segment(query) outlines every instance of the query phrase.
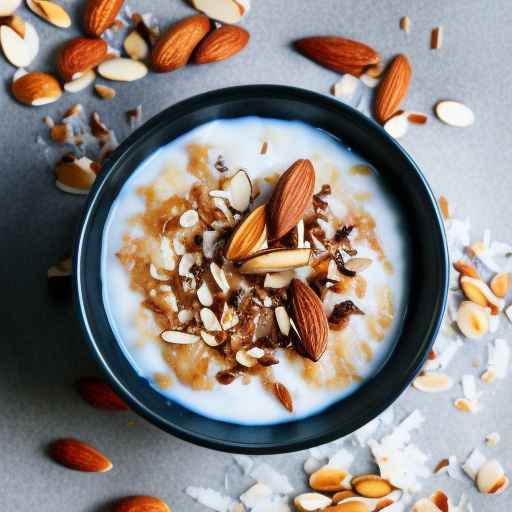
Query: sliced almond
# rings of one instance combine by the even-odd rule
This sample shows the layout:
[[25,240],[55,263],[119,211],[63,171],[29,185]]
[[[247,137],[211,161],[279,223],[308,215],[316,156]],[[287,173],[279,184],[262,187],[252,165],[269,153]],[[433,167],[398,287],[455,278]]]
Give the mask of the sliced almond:
[[124,58],[112,58],[114,59],[109,59],[101,63],[98,67],[99,74],[104,78],[114,81],[126,81],[131,82],[142,78],[147,75],[148,70],[147,66],[140,61]]
[[309,492],[298,495],[294,500],[294,504],[296,508],[299,512],[314,512],[319,511],[324,509],[332,503],[331,498],[319,493],[313,493]]
[[112,88],[104,85],[98,84],[95,85],[95,90],[100,97],[105,100],[109,100],[113,99],[116,95],[116,91]]
[[197,295],[198,299],[202,306],[209,307],[213,304],[213,297],[206,283],[207,282],[203,282],[197,291]]
[[161,338],[165,341],[169,343],[180,344],[191,344],[196,343],[201,340],[199,336],[179,331],[165,331],[161,333]]
[[241,365],[245,367],[250,368],[254,366],[258,363],[257,359],[249,355],[246,350],[240,349],[242,350],[238,350],[235,356],[236,361]]
[[455,101],[447,101],[439,101],[435,107],[435,113],[440,120],[446,124],[456,127],[468,127],[474,123],[474,114],[471,109],[462,103]]
[[203,340],[208,346],[215,347],[219,346],[222,342],[219,342],[215,336],[205,331],[201,331],[201,337]]
[[125,38],[123,43],[123,47],[126,53],[131,59],[136,60],[143,60],[147,58],[149,54],[149,47],[147,43],[144,38],[140,35],[138,31],[134,30]]
[[3,0],[0,4],[0,16],[8,16],[12,15],[21,4],[22,0]]
[[345,490],[335,493],[332,499],[333,503],[337,504],[349,498],[352,498],[357,496],[357,494],[351,490]]
[[345,262],[345,269],[355,272],[362,272],[371,266],[372,262],[372,259],[368,258],[359,257],[355,257]]
[[229,241],[226,250],[226,257],[234,261],[246,258],[262,247],[266,239],[267,233],[265,218],[265,206],[263,205],[254,210],[242,221],[234,232]]
[[94,70],[89,70],[83,74],[78,78],[64,84],[64,90],[71,93],[77,93],[83,90],[93,83],[96,78],[96,74],[95,74]]
[[361,498],[353,498],[352,501],[344,501],[334,506],[326,508],[323,512],[368,512],[372,509],[364,502],[365,498],[359,497]]
[[290,318],[286,310],[283,306],[279,306],[275,308],[275,315],[277,323],[281,333],[285,336],[289,336],[290,326]]
[[407,119],[410,123],[414,124],[418,124],[422,125],[427,123],[428,119],[428,117],[426,114],[418,112],[409,112],[407,115]]
[[230,286],[228,281],[222,268],[220,268],[214,261],[210,265],[210,270],[213,277],[215,281],[221,290],[226,293],[230,290]]
[[248,175],[244,170],[240,170],[232,177],[229,183],[230,205],[236,210],[242,213],[246,211],[250,204],[252,193],[252,184]]
[[192,5],[197,9],[213,19],[229,24],[234,24],[239,22],[246,14],[249,10],[250,6],[250,0],[192,0]]
[[476,412],[477,408],[475,403],[472,401],[466,398],[459,398],[454,401],[454,404],[455,408],[463,412],[467,412],[472,413]]
[[262,285],[266,288],[272,288],[277,289],[287,287],[295,276],[295,272],[292,270],[280,272],[273,273],[269,273],[265,276],[264,285]]
[[189,228],[194,226],[198,223],[199,219],[199,216],[197,211],[192,209],[184,212],[180,217],[179,222],[181,227],[185,228]]
[[326,466],[313,473],[309,479],[309,484],[312,489],[319,491],[335,492],[340,491],[346,488],[344,481],[348,475],[346,471],[336,468]]
[[68,193],[83,195],[87,194],[96,179],[96,174],[93,170],[93,161],[86,157],[83,157],[70,162],[64,160],[57,164],[55,172],[56,176],[56,186],[61,190]]
[[440,196],[439,199],[439,206],[443,215],[443,218],[446,220],[450,218],[449,204],[447,198],[444,196]]
[[453,384],[453,380],[449,376],[445,374],[433,372],[427,372],[427,373],[420,375],[414,379],[413,386],[420,391],[427,392],[442,392],[447,390],[451,388]]
[[389,134],[396,139],[402,138],[407,133],[408,127],[408,118],[406,113],[401,113],[392,117],[385,122],[383,126],[385,131]]
[[490,283],[490,287],[493,293],[499,298],[504,298],[508,293],[510,286],[510,281],[508,273],[497,273],[492,279]]
[[495,459],[491,459],[484,463],[482,467],[480,468],[476,477],[476,484],[480,492],[488,494],[493,493],[502,486],[505,475],[503,468],[499,462]]
[[64,8],[54,2],[45,0],[27,0],[27,3],[30,9],[36,14],[52,24],[60,28],[67,28],[71,26],[71,18]]
[[0,28],[0,42],[4,55],[9,62],[16,67],[21,68],[28,66],[32,60],[30,49],[25,40],[12,28],[6,25],[2,25]]
[[244,262],[239,269],[240,273],[245,274],[262,274],[274,272],[281,272],[298,268],[308,265],[311,255],[311,249],[271,249],[258,252]]
[[489,318],[490,314],[488,309],[470,301],[463,301],[459,308],[456,321],[459,328],[465,336],[471,339],[478,339],[485,335],[489,329]]
[[188,324],[192,320],[194,316],[192,311],[188,309],[184,309],[178,312],[178,319],[181,324]]
[[460,283],[461,287],[466,297],[473,302],[483,307],[489,307],[493,316],[499,314],[503,307],[503,301],[496,297],[490,288],[481,280],[466,276],[461,276]]
[[214,312],[210,308],[203,307],[200,312],[201,320],[206,330],[210,332],[221,331],[222,329],[221,325]]
[[351,484],[357,493],[362,496],[368,498],[381,498],[386,496],[393,491],[393,486],[386,480],[376,475],[370,475],[362,475],[352,479]]
[[159,281],[169,281],[169,277],[167,274],[159,272],[155,265],[151,263],[149,267],[149,272],[152,278]]
[[412,506],[411,512],[442,512],[431,500],[426,498],[423,498],[419,500]]

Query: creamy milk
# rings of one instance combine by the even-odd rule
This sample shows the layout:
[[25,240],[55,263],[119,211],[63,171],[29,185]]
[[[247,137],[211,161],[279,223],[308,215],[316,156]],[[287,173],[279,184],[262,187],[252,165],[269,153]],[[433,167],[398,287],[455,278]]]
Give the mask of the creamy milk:
[[[282,172],[298,158],[309,158],[315,166],[317,190],[324,183],[331,184],[332,196],[328,198],[329,206],[336,216],[343,217],[347,212],[347,198],[364,208],[376,220],[376,231],[387,260],[392,263],[393,272],[389,273],[368,244],[353,243],[360,257],[370,257],[375,261],[364,273],[368,287],[364,299],[358,299],[352,291],[342,296],[328,292],[323,303],[328,315],[337,301],[351,299],[365,312],[364,316],[352,316],[348,327],[344,332],[344,352],[363,381],[374,373],[393,349],[404,308],[406,272],[404,226],[399,210],[385,190],[376,170],[370,173],[352,171],[355,165],[365,165],[365,161],[338,140],[320,130],[299,122],[290,122],[253,117],[232,120],[219,120],[202,125],[158,150],[139,166],[121,190],[111,209],[103,235],[102,258],[103,299],[110,323],[119,344],[136,371],[169,398],[202,415],[240,424],[265,424],[290,421],[316,413],[355,390],[360,382],[321,385],[333,370],[319,362],[319,380],[313,384],[304,379],[301,367],[296,360],[281,356],[279,364],[272,367],[276,379],[286,385],[293,397],[295,411],[291,414],[263,387],[260,379],[253,377],[248,383],[241,378],[226,386],[216,382],[211,390],[194,390],[180,383],[162,356],[162,342],[151,328],[150,311],[141,314],[142,295],[131,289],[129,274],[116,255],[123,243],[123,235],[142,236],[142,228],[129,220],[144,211],[145,203],[136,190],[160,180],[158,192],[162,199],[175,194],[186,195],[196,178],[187,172],[187,147],[190,143],[208,145],[211,168],[220,154],[229,169],[245,169],[252,180]],[[383,286],[388,286],[392,296],[394,315],[379,342],[369,329],[368,319],[378,311]],[[268,198],[272,188],[262,180],[260,201]],[[374,357],[369,362],[361,348],[361,340]],[[164,389],[159,384],[166,375],[172,384]],[[262,142],[266,143],[266,154],[261,154]],[[297,276],[307,275],[299,268]]]

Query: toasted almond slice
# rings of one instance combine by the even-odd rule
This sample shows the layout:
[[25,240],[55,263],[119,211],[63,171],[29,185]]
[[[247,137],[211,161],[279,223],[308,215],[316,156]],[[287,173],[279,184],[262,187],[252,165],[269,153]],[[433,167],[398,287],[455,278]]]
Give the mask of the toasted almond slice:
[[12,15],[21,4],[22,0],[3,0],[0,4],[0,16],[8,16]]
[[133,30],[125,39],[123,43],[123,47],[129,57],[134,60],[142,60],[146,59],[149,53],[149,47],[147,43],[137,30]]
[[365,270],[370,267],[372,263],[372,259],[368,258],[359,257],[355,257],[345,262],[345,268],[351,271],[356,272],[361,272]]
[[213,304],[213,297],[210,291],[206,282],[203,282],[197,291],[197,295],[198,299],[202,306],[209,307]]
[[383,127],[386,132],[396,139],[402,138],[407,133],[408,127],[408,119],[406,113],[399,113],[388,120],[384,123]]
[[313,473],[309,479],[309,484],[312,489],[319,491],[337,492],[346,488],[344,481],[348,474],[346,471],[336,468],[326,466]]
[[484,384],[489,384],[493,382],[496,378],[496,374],[494,371],[490,370],[485,370],[487,371],[483,372],[480,378],[482,382],[486,383]]
[[179,331],[165,331],[161,333],[161,338],[165,341],[169,343],[180,344],[191,344],[196,343],[201,340],[199,336]]
[[210,334],[209,333],[205,331],[201,331],[201,337],[203,340],[208,346],[215,347],[219,346],[221,344],[214,335]]
[[93,83],[96,78],[96,74],[95,74],[94,70],[89,70],[83,74],[78,78],[64,84],[64,90],[71,93],[77,93],[83,90],[87,87]]
[[454,401],[454,404],[455,408],[463,412],[467,412],[472,413],[476,412],[476,404],[472,401],[466,398],[459,398]]
[[504,298],[508,293],[510,286],[510,281],[508,273],[497,273],[492,279],[490,283],[490,287],[493,293],[499,298]]
[[448,220],[450,217],[449,204],[447,199],[445,196],[441,195],[439,198],[439,206],[443,215],[444,220]]
[[254,366],[258,363],[257,359],[249,355],[247,351],[246,351],[242,349],[238,350],[235,356],[236,361],[241,365],[245,367],[250,368]]
[[393,491],[393,486],[386,480],[377,475],[361,475],[352,479],[351,484],[357,493],[362,496],[368,498],[381,498],[386,496]]
[[220,268],[214,261],[210,265],[210,270],[213,277],[215,281],[221,290],[226,293],[230,290],[230,286],[228,281],[222,268]]
[[296,508],[299,512],[313,512],[325,509],[327,506],[331,505],[332,501],[331,498],[319,493],[314,493],[310,492],[298,495],[294,500],[294,504]]
[[306,266],[308,265],[311,255],[311,249],[268,249],[256,253],[244,262],[239,269],[240,273],[245,274],[261,274],[275,272],[280,272]]
[[503,308],[503,301],[494,295],[491,289],[481,280],[466,276],[461,276],[460,283],[461,287],[466,297],[473,302],[483,307],[490,307],[492,315],[498,315]]
[[147,66],[140,61],[124,58],[112,58],[114,59],[109,59],[101,63],[98,67],[98,71],[101,76],[109,80],[118,81],[126,81],[131,82],[142,78],[147,75],[148,70]]
[[6,25],[2,25],[0,28],[0,43],[5,56],[10,63],[16,67],[21,68],[28,66],[32,60],[31,56],[30,49],[25,40],[12,28]]
[[250,6],[250,0],[192,0],[192,5],[198,10],[202,12],[211,18],[228,24],[234,24],[239,22],[249,10]]
[[204,326],[206,330],[210,332],[217,331],[221,331],[222,329],[221,325],[214,312],[210,308],[203,307],[200,312],[200,316]]
[[30,9],[36,14],[52,24],[60,28],[67,28],[71,26],[71,18],[63,7],[51,1],[43,0],[27,0],[27,3]]
[[113,99],[116,95],[116,91],[112,88],[104,85],[98,84],[95,85],[95,90],[100,97],[105,100],[109,100]]
[[193,209],[192,209],[185,211],[180,217],[179,222],[181,227],[185,228],[189,228],[194,226],[198,223],[199,219],[199,216],[197,211]]
[[265,276],[264,285],[262,285],[266,288],[272,288],[276,289],[283,288],[289,285],[295,276],[295,272],[292,270],[280,272],[273,273],[269,273]]
[[427,373],[420,375],[414,379],[413,386],[420,391],[427,392],[442,392],[447,390],[451,388],[453,384],[453,380],[449,376],[445,374],[433,372],[427,372]]
[[407,119],[410,123],[414,124],[418,124],[422,125],[427,123],[428,119],[428,117],[426,114],[418,112],[409,112],[407,115]]
[[502,494],[508,487],[509,485],[509,479],[505,474],[495,485],[490,491],[489,494],[498,495]]
[[457,314],[457,325],[466,338],[476,339],[483,337],[489,330],[489,310],[470,301],[464,301],[459,307]]
[[232,177],[229,183],[230,205],[236,210],[240,212],[245,212],[249,206],[252,194],[252,183],[246,171],[240,170]]
[[239,260],[248,257],[260,248],[265,242],[267,234],[265,218],[265,204],[254,210],[242,221],[234,232],[229,241],[226,250],[226,257],[231,260]]
[[468,127],[474,123],[474,114],[468,106],[456,101],[447,101],[439,101],[435,107],[435,113],[440,120],[446,124],[456,127]]
[[462,260],[458,260],[453,263],[453,267],[454,267],[456,271],[463,275],[477,279],[481,279],[479,274],[473,265]]
[[281,333],[285,336],[289,336],[290,326],[290,318],[286,310],[283,306],[279,306],[275,308],[275,315],[277,323]]
[[497,489],[503,485],[503,478],[505,475],[503,468],[499,462],[495,459],[489,460],[480,468],[476,477],[476,484],[479,491],[487,494],[496,492]]

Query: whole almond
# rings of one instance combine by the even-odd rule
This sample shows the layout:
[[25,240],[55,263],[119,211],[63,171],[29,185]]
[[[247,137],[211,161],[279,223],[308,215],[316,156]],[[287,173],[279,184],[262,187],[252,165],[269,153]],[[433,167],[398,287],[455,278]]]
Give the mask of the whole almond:
[[294,44],[299,52],[327,68],[343,73],[349,73],[359,77],[368,66],[374,65],[380,63],[380,55],[372,48],[363,43],[342,37],[330,36],[322,37],[310,37],[298,40]]
[[114,22],[125,0],[88,0],[85,10],[84,19],[84,30],[88,35],[98,37],[104,33]]
[[301,159],[292,164],[286,172],[282,175],[277,183],[267,207],[267,216],[268,222],[269,240],[275,240],[281,238],[294,228],[301,219],[305,210],[312,200],[315,182],[315,170],[310,160],[305,159]]
[[262,245],[266,238],[266,223],[265,204],[252,211],[240,224],[234,232],[229,241],[226,250],[226,258],[233,260],[238,260],[246,258],[256,251]]
[[273,384],[273,392],[274,394],[285,408],[290,412],[293,412],[293,400],[289,391],[286,386],[281,383],[277,382]]
[[47,104],[55,101],[62,95],[62,90],[59,83],[52,75],[41,72],[31,72],[23,75],[12,83],[11,88],[13,94],[16,99],[22,103],[32,106],[38,106]]
[[99,451],[84,442],[71,438],[66,438],[55,441],[50,447],[50,455],[55,461],[71,469],[86,472],[104,472],[108,471],[113,467],[111,461]]
[[58,69],[60,74],[65,81],[69,81],[78,78],[84,73],[94,68],[98,65],[106,58],[108,50],[108,44],[102,39],[98,38],[90,39],[91,38],[78,37],[68,42],[62,49],[59,55],[58,62]]
[[172,512],[165,502],[158,498],[150,496],[132,496],[119,500],[114,506],[112,512]]
[[203,15],[196,15],[184,19],[173,26],[159,39],[152,53],[152,61],[153,69],[158,72],[169,72],[185,66],[188,62],[197,45],[210,30],[210,19]]
[[231,57],[242,50],[249,43],[250,34],[244,29],[240,27],[232,25],[225,25],[207,35],[199,45],[195,53],[194,60],[196,64],[202,64],[225,60]]
[[316,294],[309,286],[298,279],[293,279],[289,287],[290,296],[291,316],[297,329],[299,338],[295,337],[293,341],[298,352],[315,362],[319,360],[327,348],[327,339],[329,330],[327,318],[322,303]]
[[400,108],[402,102],[407,95],[409,85],[412,75],[412,69],[408,59],[405,55],[401,54],[396,56],[386,70],[384,76],[379,85],[375,99],[374,107],[376,119],[381,123],[384,123],[396,114]]
[[81,397],[92,406],[96,408],[117,411],[124,411],[129,409],[127,405],[125,404],[105,381],[99,378],[92,377],[78,379],[77,385],[77,389]]

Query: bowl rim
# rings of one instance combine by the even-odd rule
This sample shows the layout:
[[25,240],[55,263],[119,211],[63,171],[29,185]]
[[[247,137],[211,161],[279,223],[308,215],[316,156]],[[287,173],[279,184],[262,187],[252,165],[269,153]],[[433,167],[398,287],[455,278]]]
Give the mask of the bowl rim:
[[433,219],[440,236],[439,256],[442,260],[440,275],[442,282],[437,298],[438,309],[432,320],[429,331],[429,341],[408,365],[403,377],[389,389],[380,407],[367,414],[352,421],[351,426],[353,432],[380,414],[398,399],[422,368],[440,329],[446,307],[449,281],[449,264],[448,247],[442,214],[432,191],[424,175],[407,151],[377,123],[354,108],[326,95],[300,88],[280,85],[260,84],[256,85],[243,85],[212,90],[183,100],[168,107],[150,119],[126,138],[104,162],[102,169],[88,195],[81,214],[73,252],[73,295],[81,329],[94,356],[116,392],[126,401],[135,412],[163,430],[181,439],[197,445],[226,452],[256,454],[269,454],[290,452],[305,449],[335,440],[347,434],[346,429],[335,428],[320,434],[314,434],[296,441],[278,444],[271,442],[263,444],[245,443],[238,440],[233,441],[219,440],[203,433],[192,432],[166,420],[154,412],[124,387],[103,356],[89,322],[85,309],[85,299],[83,287],[83,256],[86,236],[90,228],[90,219],[99,196],[117,163],[123,160],[135,144],[139,145],[165,125],[170,114],[177,118],[179,112],[189,113],[201,106],[206,106],[220,96],[229,98],[234,95],[286,95],[305,102],[322,103],[351,117],[385,139],[397,149],[421,183],[432,207]]

